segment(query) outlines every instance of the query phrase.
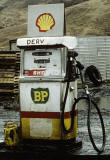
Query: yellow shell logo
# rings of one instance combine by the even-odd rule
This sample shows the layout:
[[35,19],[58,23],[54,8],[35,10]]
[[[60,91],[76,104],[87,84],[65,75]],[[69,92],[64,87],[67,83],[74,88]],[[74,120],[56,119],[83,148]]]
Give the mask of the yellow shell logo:
[[43,13],[45,14],[41,14],[40,17],[39,15],[36,21],[36,25],[39,29],[40,32],[45,32],[51,29],[53,29],[51,28],[55,25],[55,21],[53,17],[50,13]]

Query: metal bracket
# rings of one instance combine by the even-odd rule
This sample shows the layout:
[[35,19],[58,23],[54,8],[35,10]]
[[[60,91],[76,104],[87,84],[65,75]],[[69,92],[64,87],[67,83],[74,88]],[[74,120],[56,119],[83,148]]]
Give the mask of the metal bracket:
[[90,93],[88,89],[88,85],[85,85],[85,90],[87,95],[91,94]]

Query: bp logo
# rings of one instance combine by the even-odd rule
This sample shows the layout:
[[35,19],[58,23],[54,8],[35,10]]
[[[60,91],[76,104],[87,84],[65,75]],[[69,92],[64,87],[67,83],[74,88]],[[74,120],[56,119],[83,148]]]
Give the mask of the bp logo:
[[47,103],[47,102],[49,98],[49,89],[47,88],[35,88],[37,89],[31,88],[31,96],[34,103],[39,104],[43,104]]

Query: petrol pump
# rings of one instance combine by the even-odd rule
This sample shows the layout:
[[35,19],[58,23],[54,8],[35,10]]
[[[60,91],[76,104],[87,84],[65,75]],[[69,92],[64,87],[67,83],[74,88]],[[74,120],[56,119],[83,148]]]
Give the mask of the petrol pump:
[[[51,4],[47,5],[42,5],[29,6],[28,21],[28,38],[21,38],[17,40],[17,45],[21,50],[20,76],[19,86],[20,94],[20,102],[21,124],[21,131],[23,140],[37,140],[49,142],[55,143],[59,144],[60,142],[64,144],[68,143],[77,148],[81,147],[81,142],[76,142],[76,137],[78,136],[77,115],[77,107],[72,115],[71,114],[72,106],[76,97],[77,99],[77,79],[75,75],[75,67],[76,63],[75,58],[78,55],[72,50],[76,47],[77,43],[76,37],[66,36],[63,35],[64,25],[64,4]],[[74,120],[74,123],[71,123],[71,116]]]
[[[77,79],[76,81],[75,76],[72,72],[73,76],[70,81],[68,73],[68,65],[71,61],[69,60],[72,58],[72,64],[75,65],[74,59],[71,56],[69,58],[69,53],[72,53],[74,57],[74,52],[69,52],[68,49],[73,49],[76,45],[76,37],[54,37],[56,38],[50,37],[42,37],[38,38],[26,38],[18,40],[18,45],[22,44],[21,60],[20,81],[20,95],[21,117],[21,121],[22,139],[31,139],[54,140],[67,140],[74,139],[74,143],[77,136],[77,109],[75,110],[74,115],[74,127],[70,133],[66,134],[62,128],[61,119],[63,112],[64,124],[67,131],[71,124],[71,116],[70,114],[72,106],[74,102],[74,98],[77,98]],[[26,46],[29,40],[31,44],[33,41],[38,42],[39,40],[39,44],[30,45]],[[68,90],[68,95],[66,95],[67,89],[67,83],[69,83]],[[65,112],[62,111],[63,107],[65,102]],[[65,96],[67,97],[66,102],[65,101]],[[55,40],[58,44],[56,46]],[[48,39],[48,43],[46,42]],[[24,42],[24,47],[23,45]]]

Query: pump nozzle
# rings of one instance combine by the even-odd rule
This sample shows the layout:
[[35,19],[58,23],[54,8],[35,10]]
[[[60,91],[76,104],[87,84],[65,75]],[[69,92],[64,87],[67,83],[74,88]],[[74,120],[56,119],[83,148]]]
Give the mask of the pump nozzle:
[[77,62],[77,65],[75,66],[77,66],[79,70],[83,70],[84,69],[84,65],[82,65],[79,61],[75,61]]
[[78,53],[75,51],[70,51],[69,49],[68,54],[69,55],[67,56],[72,57],[74,58],[78,56]]

